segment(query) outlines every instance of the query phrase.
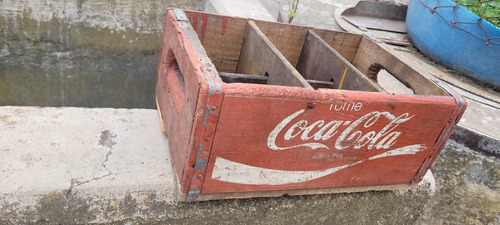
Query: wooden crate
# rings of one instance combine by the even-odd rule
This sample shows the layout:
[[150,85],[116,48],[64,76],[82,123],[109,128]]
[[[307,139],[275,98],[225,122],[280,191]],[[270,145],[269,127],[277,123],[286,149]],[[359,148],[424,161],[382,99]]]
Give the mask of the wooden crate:
[[[418,183],[434,161],[466,108],[466,101],[458,94],[440,82],[422,75],[386,51],[382,46],[363,36],[336,31],[232,17],[187,10],[168,9],[166,14],[156,89],[157,102],[164,130],[169,139],[169,146],[183,197],[188,201],[265,196],[269,196],[409,188]],[[412,90],[414,94],[387,93],[377,82],[377,74],[383,68]]]

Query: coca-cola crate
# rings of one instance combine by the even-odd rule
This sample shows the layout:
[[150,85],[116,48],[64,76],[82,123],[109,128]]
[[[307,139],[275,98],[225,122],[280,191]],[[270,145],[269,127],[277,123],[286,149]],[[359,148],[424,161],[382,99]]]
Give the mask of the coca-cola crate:
[[[430,76],[418,72],[387,51],[383,44],[379,44],[364,36],[335,31],[198,12],[168,9],[166,14],[156,89],[157,102],[164,131],[168,135],[171,154],[183,198],[188,201],[230,198],[305,194],[410,188],[418,183],[433,163],[466,108],[466,101],[454,91]],[[380,86],[378,76],[382,68],[414,92],[408,94],[392,93]]]

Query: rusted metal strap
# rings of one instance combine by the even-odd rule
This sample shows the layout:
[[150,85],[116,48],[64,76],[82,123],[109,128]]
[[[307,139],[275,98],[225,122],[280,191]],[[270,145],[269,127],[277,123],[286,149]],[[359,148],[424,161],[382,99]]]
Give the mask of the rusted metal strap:
[[183,10],[178,8],[174,8],[173,10],[176,17],[177,21],[189,21],[187,16]]
[[412,183],[417,183],[421,181],[426,172],[429,168],[434,162],[442,149],[446,143],[451,134],[462,115],[465,111],[467,104],[466,100],[459,94],[452,89],[445,85],[443,83],[436,79],[431,78],[431,81],[435,82],[438,86],[445,90],[449,95],[455,99],[456,105],[455,109],[450,116],[450,119],[447,124],[442,131],[435,144],[433,148],[436,149],[437,152],[433,154],[429,154],[424,161],[421,167],[417,172],[413,179],[412,178]]
[[215,68],[208,66],[202,66],[201,70],[208,84],[208,92],[203,118],[201,134],[196,156],[193,175],[187,197],[186,201],[191,202],[197,201],[198,197],[201,193],[206,174],[208,162],[210,155],[216,128],[217,126],[223,98],[222,89],[222,82],[220,78],[216,73]]

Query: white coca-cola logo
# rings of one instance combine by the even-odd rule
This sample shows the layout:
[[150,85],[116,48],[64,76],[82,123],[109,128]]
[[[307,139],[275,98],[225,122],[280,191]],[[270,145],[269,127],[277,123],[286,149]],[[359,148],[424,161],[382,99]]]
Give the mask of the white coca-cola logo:
[[[268,136],[267,144],[270,149],[278,151],[302,147],[308,147],[312,149],[324,148],[331,149],[324,142],[335,137],[336,139],[334,146],[336,150],[344,150],[348,148],[357,149],[365,147],[368,149],[388,149],[397,142],[397,138],[401,135],[400,131],[395,130],[399,125],[411,119],[414,115],[410,116],[409,113],[404,113],[398,116],[396,116],[386,111],[382,112],[374,111],[360,117],[353,122],[348,120],[330,120],[332,121],[319,120],[312,122],[305,120],[300,120],[290,125],[294,119],[306,111],[302,109],[288,116],[279,123]],[[277,138],[283,138],[283,143],[298,138],[306,143],[287,146],[277,146],[276,142]],[[384,116],[386,120],[386,125],[378,131],[374,130],[362,132],[360,128],[370,128],[376,123],[383,123]],[[278,136],[287,128],[283,136]]]
[[[426,150],[426,144],[414,144],[390,148],[395,144],[402,133],[395,128],[415,116],[405,113],[397,116],[387,112],[373,111],[352,120],[335,120],[327,121],[323,120],[311,121],[304,119],[299,120],[299,116],[305,113],[305,110],[300,110],[284,118],[270,133],[267,140],[268,147],[272,150],[278,151],[302,147],[314,149],[322,148],[329,149],[333,147],[338,150],[355,149],[384,149],[367,157],[356,156],[355,160],[341,165],[331,164],[328,168],[316,170],[285,170],[281,169],[262,167],[234,161],[218,156],[216,157],[211,178],[215,180],[232,183],[251,185],[284,185],[302,183],[328,176],[366,162],[388,157],[398,157],[418,154]],[[362,106],[360,102],[338,106],[330,105],[330,111],[360,111]],[[321,156],[313,155],[311,160],[317,163],[316,159]],[[336,142],[329,141],[330,145],[325,144],[331,139]],[[343,154],[334,154],[340,158]],[[276,144],[277,139],[281,146]]]

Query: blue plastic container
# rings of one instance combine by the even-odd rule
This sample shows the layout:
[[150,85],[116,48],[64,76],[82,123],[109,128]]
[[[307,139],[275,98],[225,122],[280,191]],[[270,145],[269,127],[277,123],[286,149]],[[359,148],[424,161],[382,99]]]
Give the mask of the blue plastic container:
[[[433,14],[429,8],[425,7],[425,4],[432,9],[436,6],[436,0],[410,0],[407,13],[406,21],[407,31],[409,36],[417,48],[424,53],[445,65],[449,67],[465,73],[481,81],[500,87],[500,45],[490,44],[489,46],[485,40],[489,37],[497,37],[498,39],[492,39],[491,42],[500,43],[500,29],[486,21],[481,19],[480,23],[484,30],[476,24],[461,24],[457,23],[456,26],[473,34],[484,40],[481,40],[466,32],[452,27],[448,24],[454,21],[469,22],[474,23],[480,20],[478,16],[461,6],[455,7],[456,21],[454,18],[454,7],[438,7]],[[452,6],[457,5],[452,0],[438,0],[438,6]],[[437,14],[438,12],[442,17]]]

